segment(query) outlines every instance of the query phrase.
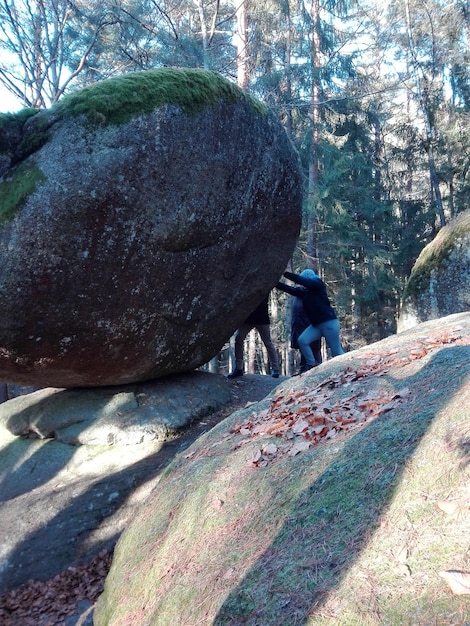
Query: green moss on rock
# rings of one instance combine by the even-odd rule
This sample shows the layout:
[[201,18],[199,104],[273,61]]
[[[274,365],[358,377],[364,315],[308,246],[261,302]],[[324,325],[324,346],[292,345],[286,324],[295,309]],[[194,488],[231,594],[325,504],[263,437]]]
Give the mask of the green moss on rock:
[[[24,109],[16,114],[0,114],[0,151],[10,154],[11,166],[19,163],[44,145],[48,140],[51,126],[62,118],[84,115],[94,124],[124,124],[138,115],[151,113],[160,107],[170,104],[178,106],[188,115],[193,115],[209,106],[215,106],[221,99],[233,103],[244,99],[259,115],[268,112],[265,106],[245,93],[235,85],[215,72],[197,69],[161,68],[142,72],[137,72],[102,81],[66,96],[49,110]],[[0,223],[12,219],[23,204],[28,195],[32,193],[43,178],[41,171],[35,167],[20,167],[11,169],[7,179],[0,184]]]
[[0,153],[8,156],[11,168],[42,147],[49,140],[49,134],[50,122],[46,111],[41,111],[37,109],[26,108],[16,113],[0,114]]
[[14,113],[0,113],[0,133],[4,131],[6,127],[10,125],[19,123],[23,124],[26,120],[35,115],[39,112],[39,109],[26,108]]
[[16,151],[17,149],[16,145],[14,145],[15,139],[21,136],[25,122],[40,112],[36,109],[27,108],[15,113],[0,113],[0,153],[4,153],[9,154]]
[[419,294],[429,283],[432,272],[440,269],[443,263],[447,260],[457,244],[458,240],[470,237],[470,212],[467,211],[459,216],[451,223],[443,228],[438,234],[434,240],[423,249],[414,266],[404,292],[403,299]]
[[264,105],[247,95],[235,85],[215,72],[196,69],[161,68],[142,72],[131,73],[118,77],[105,80],[64,97],[54,108],[59,114],[76,116],[83,114],[96,123],[111,124],[124,124],[134,117],[143,114],[150,113],[156,109],[167,104],[180,106],[188,115],[193,115],[207,106],[215,106],[220,99],[225,99],[232,103],[244,97],[259,113],[266,113]]
[[266,113],[267,109],[263,104],[249,96],[235,85],[215,72],[197,69],[161,68],[142,72],[136,72],[102,81],[65,96],[55,105],[48,110],[24,109],[17,113],[0,114],[0,153],[9,154],[12,166],[20,162],[47,143],[51,127],[57,121],[63,118],[85,115],[91,123],[98,125],[124,124],[137,116],[150,113],[162,106],[169,104],[179,106],[187,115],[193,115],[209,106],[215,106],[221,99],[233,103],[241,99],[249,103],[252,108],[260,114]]
[[28,124],[26,129],[23,133],[22,139],[19,145],[19,153],[25,158],[46,144],[49,138],[50,122],[47,115],[41,114],[34,118],[33,122]]
[[21,166],[11,172],[7,180],[0,182],[0,224],[13,219],[29,195],[34,192],[38,183],[44,180],[44,176],[40,169],[36,166],[30,167]]

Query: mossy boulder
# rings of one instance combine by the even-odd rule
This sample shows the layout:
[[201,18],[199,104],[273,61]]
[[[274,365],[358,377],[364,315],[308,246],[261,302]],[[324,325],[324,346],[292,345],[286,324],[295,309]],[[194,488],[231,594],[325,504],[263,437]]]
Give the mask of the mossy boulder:
[[236,328],[278,280],[295,246],[301,223],[302,181],[298,155],[277,118],[263,105],[214,72],[165,68],[113,78],[69,95],[49,110],[0,118],[0,349],[0,380],[23,385],[63,387],[112,385],[141,381],[197,368],[215,355]]
[[402,305],[398,323],[398,330],[402,331],[422,322],[439,318],[455,313],[470,311],[470,210],[461,214],[445,227],[441,229],[435,239],[422,250],[413,268],[402,298]]

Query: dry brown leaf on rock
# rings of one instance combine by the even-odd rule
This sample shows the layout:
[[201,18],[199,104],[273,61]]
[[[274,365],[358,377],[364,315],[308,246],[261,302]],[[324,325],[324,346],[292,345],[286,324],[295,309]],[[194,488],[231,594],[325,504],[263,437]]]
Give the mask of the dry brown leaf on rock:
[[449,516],[458,519],[466,516],[470,511],[470,507],[468,504],[455,501],[442,500],[437,502],[437,507]]
[[272,443],[269,444],[263,448],[263,453],[269,455],[274,455],[276,454],[278,449],[276,445]]
[[392,554],[396,561],[400,563],[405,563],[408,558],[409,554],[409,549],[405,546],[397,546],[392,552]]
[[305,441],[298,441],[292,445],[288,452],[288,455],[292,457],[297,455],[298,453],[308,449],[311,445],[312,444],[308,441],[303,440]]
[[[332,439],[340,434],[362,426],[367,422],[395,409],[412,393],[408,387],[388,391],[375,388],[368,391],[364,384],[365,379],[387,373],[391,367],[404,367],[412,361],[423,358],[432,350],[442,347],[446,343],[469,342],[459,336],[441,338],[428,338],[425,343],[418,341],[405,357],[398,355],[398,350],[392,350],[381,355],[372,355],[356,369],[348,367],[336,374],[326,378],[312,388],[306,386],[281,392],[271,400],[270,406],[258,412],[253,412],[245,422],[236,424],[230,428],[229,435],[241,435],[243,440],[236,442],[235,449],[259,437],[269,436],[284,440],[288,444],[279,446],[275,454],[266,453],[262,448],[254,452],[248,464],[258,468],[280,459],[285,455],[292,457],[313,446]],[[336,398],[336,390],[340,387],[350,394],[346,397]]]
[[463,572],[455,570],[440,571],[439,574],[440,576],[445,579],[453,593],[459,595],[470,594],[470,572]]

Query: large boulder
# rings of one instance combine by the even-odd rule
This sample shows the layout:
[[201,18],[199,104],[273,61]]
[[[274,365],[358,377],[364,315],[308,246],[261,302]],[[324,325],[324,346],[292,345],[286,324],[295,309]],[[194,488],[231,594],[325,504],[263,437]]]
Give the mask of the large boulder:
[[402,304],[397,326],[398,331],[402,331],[423,322],[443,317],[455,313],[470,311],[470,211],[466,211],[440,230],[435,239],[422,250],[413,268],[402,298]]
[[48,111],[0,117],[0,135],[0,380],[26,385],[60,387],[118,385],[193,370],[214,356],[226,340],[276,282],[292,253],[300,229],[302,186],[298,156],[277,118],[262,105],[214,72],[165,68],[107,80],[68,96]]

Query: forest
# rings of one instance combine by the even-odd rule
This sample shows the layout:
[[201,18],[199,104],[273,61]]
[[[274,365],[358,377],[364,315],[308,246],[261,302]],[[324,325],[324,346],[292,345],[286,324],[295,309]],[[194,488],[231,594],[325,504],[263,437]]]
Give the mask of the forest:
[[[343,347],[347,352],[395,333],[401,295],[419,251],[456,215],[466,209],[469,192],[470,144],[467,140],[470,123],[469,6],[466,0],[363,0],[163,0],[0,0],[0,85],[24,107],[46,108],[74,90],[115,75],[165,66],[206,68],[220,73],[269,106],[276,113],[300,155],[304,174],[303,227],[289,267],[293,272],[312,266],[327,284],[329,295],[340,319]],[[273,337],[279,350],[284,375],[294,373],[294,355],[289,342],[289,297],[274,288],[270,300]],[[266,373],[266,354],[256,333],[250,333],[246,371]],[[209,368],[224,372],[233,358],[233,338]]]

